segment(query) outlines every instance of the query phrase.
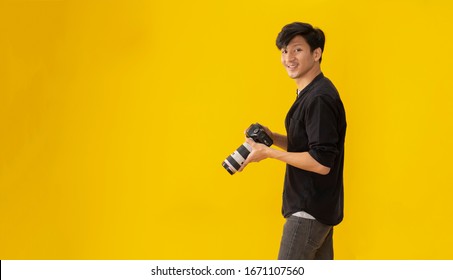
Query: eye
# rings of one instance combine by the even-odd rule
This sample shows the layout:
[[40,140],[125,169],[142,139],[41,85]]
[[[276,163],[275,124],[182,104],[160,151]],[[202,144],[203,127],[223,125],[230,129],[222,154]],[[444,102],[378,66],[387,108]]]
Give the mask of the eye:
[[286,54],[289,52],[287,51],[289,50],[285,49],[280,50],[282,51],[282,54]]
[[300,48],[298,48],[294,51],[297,52],[302,52],[302,49]]

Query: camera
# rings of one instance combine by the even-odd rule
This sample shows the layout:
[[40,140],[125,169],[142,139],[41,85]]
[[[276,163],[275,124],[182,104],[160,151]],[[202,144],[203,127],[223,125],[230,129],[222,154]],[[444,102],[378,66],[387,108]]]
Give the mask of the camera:
[[[222,166],[232,175],[238,171],[252,150],[251,146],[245,142],[229,156],[223,161]],[[246,136],[256,142],[264,144],[267,146],[272,146],[273,142],[272,138],[265,132],[264,127],[259,124],[260,123],[256,123],[251,125],[246,131]]]

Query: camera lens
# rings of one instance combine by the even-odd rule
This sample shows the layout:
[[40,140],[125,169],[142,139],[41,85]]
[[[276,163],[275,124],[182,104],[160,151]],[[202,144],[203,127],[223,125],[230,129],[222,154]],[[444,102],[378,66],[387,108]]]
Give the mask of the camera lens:
[[251,146],[247,143],[245,141],[242,145],[229,156],[226,158],[222,164],[223,167],[232,175],[238,171],[241,167],[245,160],[252,150]]

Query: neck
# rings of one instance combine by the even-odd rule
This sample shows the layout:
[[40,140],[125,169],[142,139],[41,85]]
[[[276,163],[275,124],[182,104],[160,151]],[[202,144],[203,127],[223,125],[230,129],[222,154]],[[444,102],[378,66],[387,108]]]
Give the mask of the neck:
[[313,81],[313,79],[321,73],[321,70],[319,64],[318,65],[314,67],[308,72],[304,75],[298,79],[296,79],[296,84],[299,91],[303,90],[305,87]]

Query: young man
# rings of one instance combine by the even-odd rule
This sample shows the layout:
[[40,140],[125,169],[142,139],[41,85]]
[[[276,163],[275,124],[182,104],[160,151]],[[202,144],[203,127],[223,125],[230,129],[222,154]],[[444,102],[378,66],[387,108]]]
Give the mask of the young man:
[[285,122],[287,135],[278,134],[266,128],[266,132],[272,137],[274,144],[285,151],[277,150],[255,142],[247,137],[246,141],[252,146],[252,151],[244,163],[241,172],[249,162],[258,162],[269,157],[287,163],[284,185],[282,214],[286,217],[278,259],[333,259],[333,227],[343,220],[343,177],[344,145],[346,129],[346,121],[344,108],[338,92],[332,82],[323,75],[320,68],[325,41],[324,32],[306,23],[295,22],[284,26],[277,38],[276,44],[281,53],[281,61],[289,76],[297,83],[297,98],[287,114]]

